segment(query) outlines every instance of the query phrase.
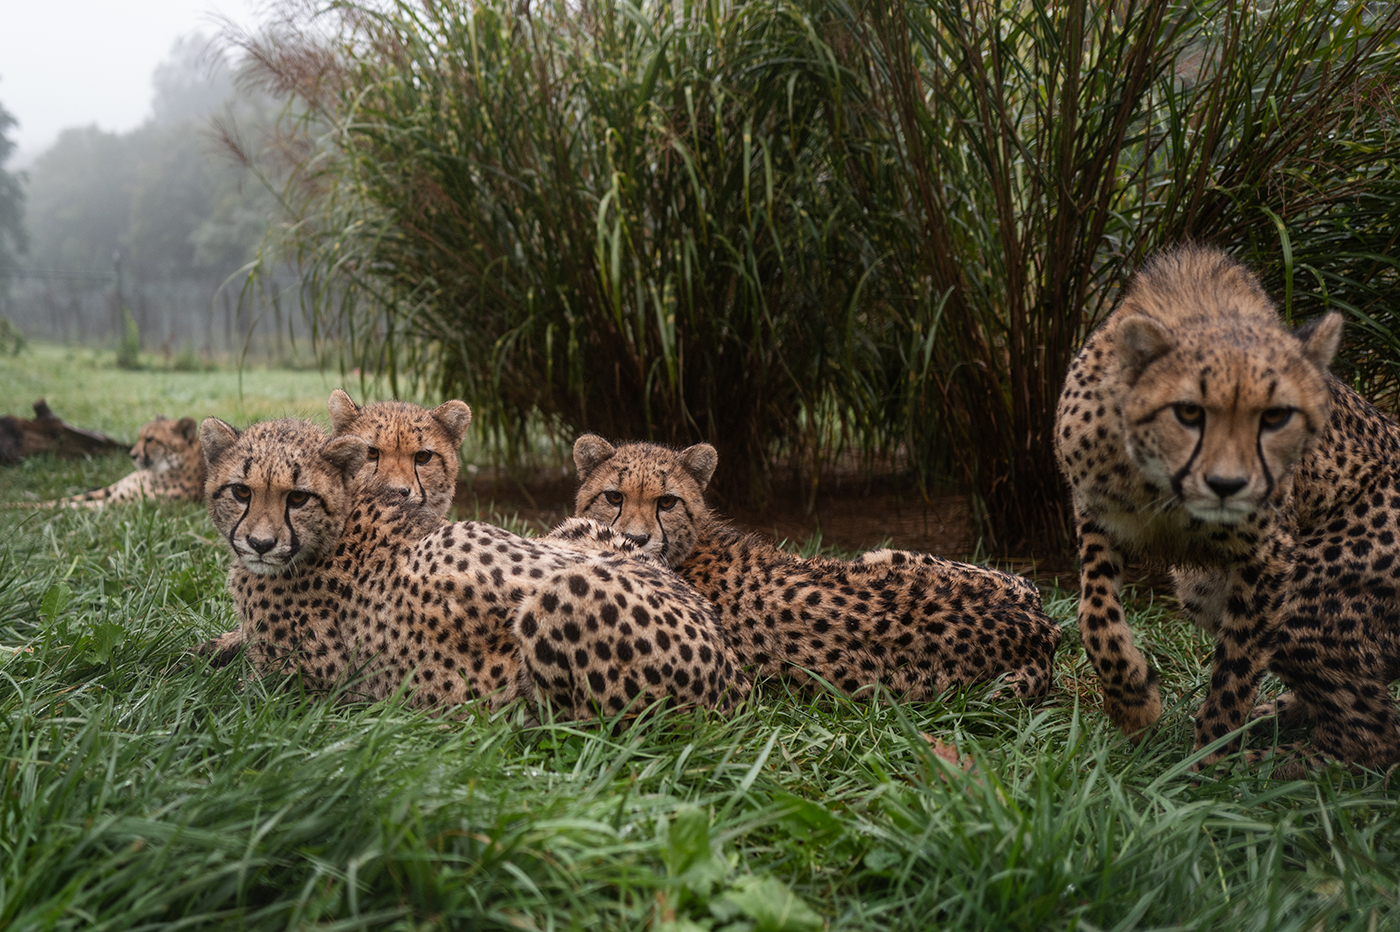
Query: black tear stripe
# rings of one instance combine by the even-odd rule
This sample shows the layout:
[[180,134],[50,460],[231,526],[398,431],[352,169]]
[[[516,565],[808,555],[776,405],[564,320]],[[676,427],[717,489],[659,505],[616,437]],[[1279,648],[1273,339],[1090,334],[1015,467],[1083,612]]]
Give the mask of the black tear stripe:
[[1274,486],[1274,478],[1269,468],[1267,459],[1264,455],[1262,448],[1262,440],[1263,432],[1262,428],[1257,432],[1256,439],[1256,454],[1259,460],[1266,482],[1266,488],[1263,498],[1268,498],[1272,493]]
[[1192,453],[1183,467],[1171,477],[1171,484],[1174,494],[1181,497],[1181,482],[1189,472],[1203,445],[1205,430],[1203,425]]
[[288,561],[299,552],[300,547],[299,542],[299,538],[296,532],[290,516],[292,508],[289,502],[284,499],[284,521],[289,532],[289,544]]
[[659,531],[661,542],[661,548],[659,552],[664,562],[667,557],[669,549],[669,535],[665,525],[661,517],[661,510],[658,502],[655,513],[656,524]]
[[[238,529],[246,518],[249,511],[250,502],[242,503],[243,512],[231,528],[227,536],[231,546],[234,546],[234,537]],[[231,490],[231,484],[222,488],[225,490]],[[238,501],[237,497],[233,496],[235,502]]]

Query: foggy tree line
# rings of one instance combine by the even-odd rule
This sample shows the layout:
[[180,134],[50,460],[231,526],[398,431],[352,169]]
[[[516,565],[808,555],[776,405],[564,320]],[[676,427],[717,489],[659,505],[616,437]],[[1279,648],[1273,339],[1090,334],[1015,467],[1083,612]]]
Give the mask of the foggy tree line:
[[[24,172],[0,170],[0,315],[26,337],[102,345],[136,337],[144,350],[193,358],[249,350],[258,355],[282,356],[298,324],[291,276],[265,275],[258,289],[245,288],[247,270],[279,209],[276,196],[253,172],[233,158],[225,138],[232,133],[264,137],[276,122],[278,104],[257,91],[238,88],[227,56],[198,34],[177,41],[153,74],[152,115],[140,127],[120,134],[91,126],[67,128]],[[0,108],[0,167],[14,148],[8,136],[15,118]]]

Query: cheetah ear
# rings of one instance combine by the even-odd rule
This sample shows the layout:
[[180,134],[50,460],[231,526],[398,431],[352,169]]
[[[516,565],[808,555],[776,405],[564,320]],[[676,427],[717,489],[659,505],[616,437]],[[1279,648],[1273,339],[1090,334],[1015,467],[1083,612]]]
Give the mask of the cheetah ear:
[[348,431],[360,415],[361,410],[344,390],[338,388],[332,391],[328,401],[328,406],[332,427],[333,434],[339,435]]
[[347,482],[351,480],[357,475],[367,459],[368,451],[367,445],[361,438],[351,435],[332,438],[321,450],[322,457],[338,470]]
[[1301,341],[1304,354],[1321,368],[1326,369],[1339,349],[1342,329],[1342,316],[1335,311],[1309,323],[1295,332],[1295,336]]
[[1125,317],[1118,325],[1116,347],[1121,362],[1132,380],[1136,380],[1149,364],[1172,349],[1174,343],[1162,325],[1153,319],[1139,315]]
[[184,417],[179,420],[176,425],[176,431],[181,436],[189,443],[193,443],[197,442],[199,434],[199,426],[193,418],[189,417]]
[[707,486],[717,466],[718,456],[716,449],[708,443],[701,443],[688,447],[680,453],[680,463],[683,469],[695,479],[703,493]]
[[222,420],[211,416],[204,419],[200,426],[199,437],[202,451],[206,465],[212,465],[237,441],[239,434],[237,430]]
[[580,478],[584,478],[601,464],[616,455],[616,448],[596,434],[585,434],[577,439],[573,447],[573,456],[577,472]]
[[467,404],[459,400],[450,400],[438,406],[431,411],[432,417],[436,420],[447,430],[454,440],[455,445],[460,446],[471,420],[471,410]]

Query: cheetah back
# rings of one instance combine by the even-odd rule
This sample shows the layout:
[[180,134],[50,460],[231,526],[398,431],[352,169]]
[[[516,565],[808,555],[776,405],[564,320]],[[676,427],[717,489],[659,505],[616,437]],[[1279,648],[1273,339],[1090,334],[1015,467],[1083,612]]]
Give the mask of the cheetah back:
[[712,517],[702,496],[718,458],[705,443],[679,452],[652,444],[634,443],[615,447],[590,434],[574,445],[581,483],[576,502],[577,514],[620,525],[625,535],[672,564],[680,576],[714,603],[722,629],[743,664],[755,674],[781,674],[807,686],[822,678],[844,693],[855,693],[877,684],[907,698],[932,698],[950,687],[1004,676],[1013,692],[1025,696],[1041,695],[1050,687],[1050,665],[1060,636],[1058,626],[1043,611],[1038,591],[1028,581],[987,569],[899,551],[876,551],[856,561],[800,559],[755,536],[741,533]]

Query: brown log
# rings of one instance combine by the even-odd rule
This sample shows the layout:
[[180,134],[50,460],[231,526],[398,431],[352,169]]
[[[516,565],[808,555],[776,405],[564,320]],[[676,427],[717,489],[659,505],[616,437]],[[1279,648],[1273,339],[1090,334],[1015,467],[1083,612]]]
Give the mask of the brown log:
[[36,453],[48,453],[59,458],[71,458],[106,455],[127,450],[128,445],[97,432],[71,426],[53,414],[43,398],[33,403],[35,416],[32,420],[7,415],[0,418],[0,464],[13,465]]

